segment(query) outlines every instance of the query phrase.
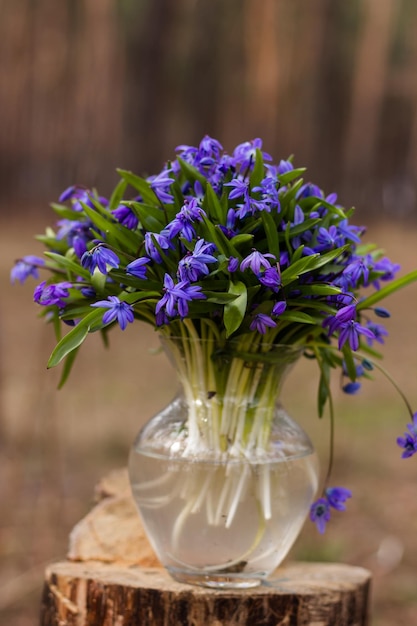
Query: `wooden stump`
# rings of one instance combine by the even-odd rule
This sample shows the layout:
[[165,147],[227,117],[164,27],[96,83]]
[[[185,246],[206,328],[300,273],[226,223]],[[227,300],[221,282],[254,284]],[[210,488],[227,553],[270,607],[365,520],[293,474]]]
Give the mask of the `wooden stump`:
[[220,591],[185,585],[172,580],[158,562],[147,542],[128,489],[126,473],[120,472],[110,476],[99,485],[98,494],[100,502],[75,528],[70,538],[69,560],[53,564],[47,568],[41,611],[41,626],[308,626],[361,626],[367,624],[370,575],[365,569],[345,565],[304,563],[288,565],[277,570],[268,582],[257,588],[244,591],[225,590]]

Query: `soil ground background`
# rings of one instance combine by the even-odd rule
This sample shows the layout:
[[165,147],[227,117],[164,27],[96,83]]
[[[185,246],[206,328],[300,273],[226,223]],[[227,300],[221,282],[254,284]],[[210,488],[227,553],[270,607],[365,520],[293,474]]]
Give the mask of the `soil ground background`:
[[[36,318],[38,311],[32,301],[32,285],[10,287],[9,272],[15,258],[25,254],[40,252],[41,246],[33,241],[33,234],[42,232],[46,222],[42,214],[23,219],[10,217],[0,220],[0,365],[1,371],[0,460],[0,623],[6,626],[30,626],[37,624],[43,573],[46,563],[65,557],[68,534],[73,525],[91,508],[93,487],[107,471],[125,465],[130,444],[141,425],[173,396],[177,384],[165,356],[151,353],[159,344],[154,330],[134,324],[124,332],[112,332],[110,351],[105,351],[98,337],[91,337],[81,351],[74,371],[64,390],[56,391],[59,372],[44,369],[53,345],[52,329]],[[417,625],[417,458],[403,460],[395,438],[403,433],[409,417],[399,395],[379,372],[373,382],[365,382],[359,396],[351,397],[340,393],[338,380],[333,381],[337,417],[336,440],[336,461],[332,483],[350,487],[354,494],[345,514],[336,513],[323,538],[308,521],[288,559],[343,562],[368,568],[373,572],[372,626]],[[385,347],[384,365],[400,384],[413,406],[417,408],[417,286],[395,295],[386,304],[393,316],[387,323],[390,334]],[[327,460],[328,418],[316,418],[316,371],[312,363],[304,362],[296,367],[285,387],[283,405],[308,431],[319,452],[324,475]],[[369,224],[370,238],[383,247],[390,258],[401,263],[404,272],[417,267],[417,231],[404,224]]]

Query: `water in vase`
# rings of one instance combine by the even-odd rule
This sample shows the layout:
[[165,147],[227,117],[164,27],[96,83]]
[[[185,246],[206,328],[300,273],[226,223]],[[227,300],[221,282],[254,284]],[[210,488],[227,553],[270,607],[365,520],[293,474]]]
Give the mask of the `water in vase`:
[[130,459],[130,473],[133,495],[142,517],[144,525],[160,560],[176,579],[197,582],[200,577],[202,584],[218,586],[236,585],[236,580],[240,578],[242,587],[259,584],[259,579],[268,575],[279,565],[288,552],[299,533],[317,489],[317,461],[315,453],[274,462],[254,463],[237,460],[221,463],[205,461],[174,460],[155,454],[133,450]]

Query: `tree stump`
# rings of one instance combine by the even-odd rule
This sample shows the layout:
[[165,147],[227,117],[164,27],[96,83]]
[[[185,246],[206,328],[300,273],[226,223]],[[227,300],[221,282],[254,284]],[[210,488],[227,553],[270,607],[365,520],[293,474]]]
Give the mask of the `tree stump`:
[[122,471],[111,475],[101,482],[97,491],[99,501],[95,508],[75,527],[70,537],[68,560],[50,565],[47,569],[41,609],[41,626],[308,626],[362,626],[368,624],[368,604],[370,584],[370,573],[364,569],[345,565],[305,563],[291,564],[278,569],[272,578],[260,587],[248,590],[213,590],[181,584],[173,580],[160,565],[146,539],[129,490],[126,473]]

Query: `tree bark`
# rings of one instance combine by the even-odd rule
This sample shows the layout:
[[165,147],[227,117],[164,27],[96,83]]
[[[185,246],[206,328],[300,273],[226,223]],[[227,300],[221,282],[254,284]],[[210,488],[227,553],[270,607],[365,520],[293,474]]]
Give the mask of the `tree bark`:
[[112,473],[102,481],[96,490],[98,504],[74,529],[70,536],[69,560],[52,564],[46,570],[41,610],[41,626],[304,626],[365,626],[368,622],[368,603],[370,584],[370,573],[364,569],[345,565],[305,563],[291,564],[277,570],[271,578],[258,588],[247,590],[212,590],[175,582],[160,565],[147,541],[129,491],[126,471]]

